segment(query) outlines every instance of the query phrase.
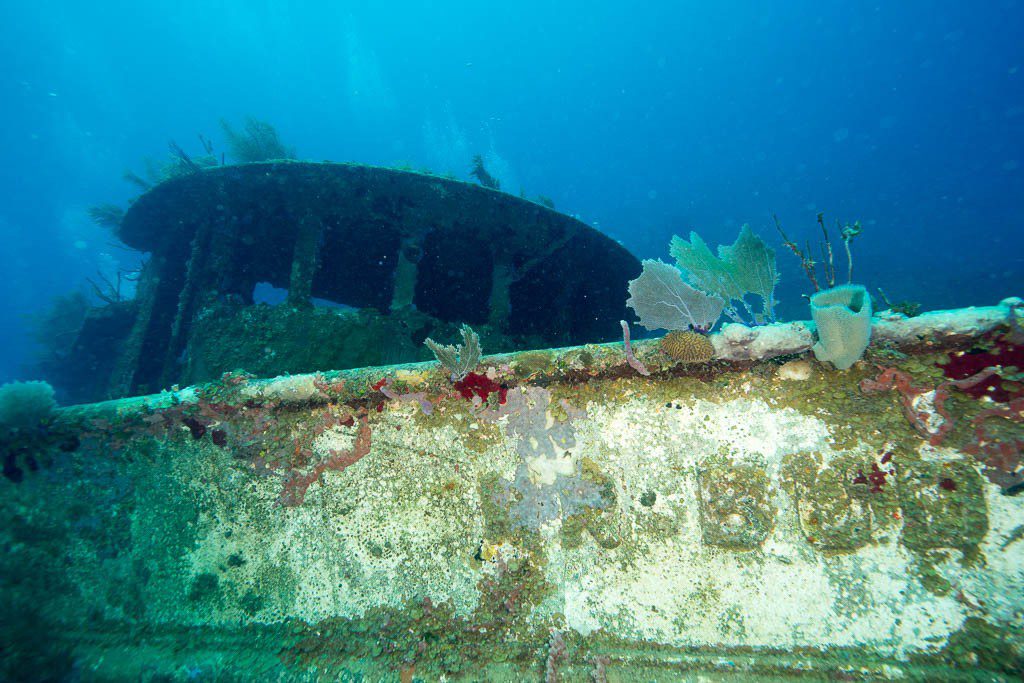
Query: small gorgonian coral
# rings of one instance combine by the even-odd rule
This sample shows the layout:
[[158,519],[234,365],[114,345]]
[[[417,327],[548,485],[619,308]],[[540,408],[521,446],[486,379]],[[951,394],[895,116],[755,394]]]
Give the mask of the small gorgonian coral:
[[480,361],[482,354],[479,337],[469,326],[464,324],[459,330],[464,343],[456,346],[439,344],[429,337],[423,342],[432,351],[436,358],[449,373],[452,381],[457,382],[461,381],[474,370]]

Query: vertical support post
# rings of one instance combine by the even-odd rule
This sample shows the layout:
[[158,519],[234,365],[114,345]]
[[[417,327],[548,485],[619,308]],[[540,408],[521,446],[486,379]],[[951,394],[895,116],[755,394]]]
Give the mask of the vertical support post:
[[511,286],[516,279],[514,267],[507,258],[502,258],[505,254],[497,253],[495,257],[492,273],[491,284],[491,289],[489,297],[489,314],[488,323],[494,330],[506,330],[511,312]]
[[191,242],[189,259],[187,263],[184,282],[178,297],[177,309],[172,323],[164,361],[162,366],[160,382],[165,387],[174,384],[179,375],[178,359],[186,343],[185,339],[195,308],[195,299],[202,290],[200,281],[207,262],[207,257],[213,230],[211,221],[207,220],[198,226]]
[[317,267],[317,251],[322,229],[322,223],[320,218],[307,211],[298,223],[293,252],[287,301],[288,305],[294,308],[308,308],[312,306],[311,297],[313,280]]
[[397,262],[394,273],[394,283],[390,311],[394,312],[413,306],[418,276],[418,260],[415,256],[421,252],[420,242],[421,234],[403,236],[398,249]]
[[166,257],[154,253],[141,272],[136,288],[136,316],[131,330],[123,346],[108,383],[108,397],[114,398],[130,395],[138,366],[144,341],[150,326],[163,272],[166,265]]

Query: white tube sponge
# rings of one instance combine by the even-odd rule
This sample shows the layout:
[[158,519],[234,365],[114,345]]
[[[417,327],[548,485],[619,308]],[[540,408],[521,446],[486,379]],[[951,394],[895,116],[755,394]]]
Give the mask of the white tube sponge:
[[811,314],[817,329],[818,340],[811,349],[818,360],[831,362],[838,370],[846,370],[862,357],[870,339],[872,308],[869,294],[863,285],[846,284],[816,293],[810,299]]

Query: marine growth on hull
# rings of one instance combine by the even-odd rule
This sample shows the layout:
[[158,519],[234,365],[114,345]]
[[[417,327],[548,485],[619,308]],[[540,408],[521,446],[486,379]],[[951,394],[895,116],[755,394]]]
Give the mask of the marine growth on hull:
[[1019,669],[1024,520],[1020,453],[1024,440],[1020,368],[1021,300],[1009,299],[994,307],[875,317],[865,355],[842,371],[814,356],[815,328],[809,321],[750,326],[733,323],[708,336],[712,359],[679,358],[655,339],[480,356],[480,337],[464,326],[461,345],[430,342],[438,361],[260,379],[234,372],[193,388],[56,410],[45,386],[17,386],[21,406],[36,401],[36,413],[6,424],[15,447],[5,464],[2,574],[10,613],[38,627],[5,635],[52,663],[69,657],[105,679],[199,671],[220,676],[394,680],[563,680],[659,680],[691,673],[931,680],[978,674],[1008,681]]

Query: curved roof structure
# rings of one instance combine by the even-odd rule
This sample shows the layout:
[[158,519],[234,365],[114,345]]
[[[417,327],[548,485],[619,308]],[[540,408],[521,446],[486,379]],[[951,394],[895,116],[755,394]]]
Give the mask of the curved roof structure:
[[628,281],[640,272],[640,262],[616,242],[578,220],[531,201],[477,185],[426,174],[353,164],[278,161],[199,169],[166,181],[148,190],[125,212],[118,234],[127,245],[153,254],[139,283],[135,319],[111,377],[109,395],[127,395],[182,380],[182,364],[208,335],[200,324],[217,305],[239,310],[254,303],[254,289],[262,283],[287,291],[288,310],[298,315],[319,299],[388,315],[413,313],[443,322],[482,326],[509,347],[556,346],[613,340],[619,333],[618,320],[628,317],[625,302]]
[[209,247],[218,251],[217,291],[248,297],[257,281],[291,290],[297,244],[315,232],[315,260],[308,295],[357,307],[389,308],[408,304],[444,320],[473,323],[499,322],[508,333],[536,333],[554,342],[576,343],[606,338],[616,332],[615,322],[623,316],[626,283],[640,271],[639,263],[624,247],[582,222],[531,201],[472,184],[419,173],[353,164],[295,162],[287,161],[216,167],[166,181],[140,197],[125,214],[119,233],[123,242],[143,251],[183,253],[207,224],[214,223]]

